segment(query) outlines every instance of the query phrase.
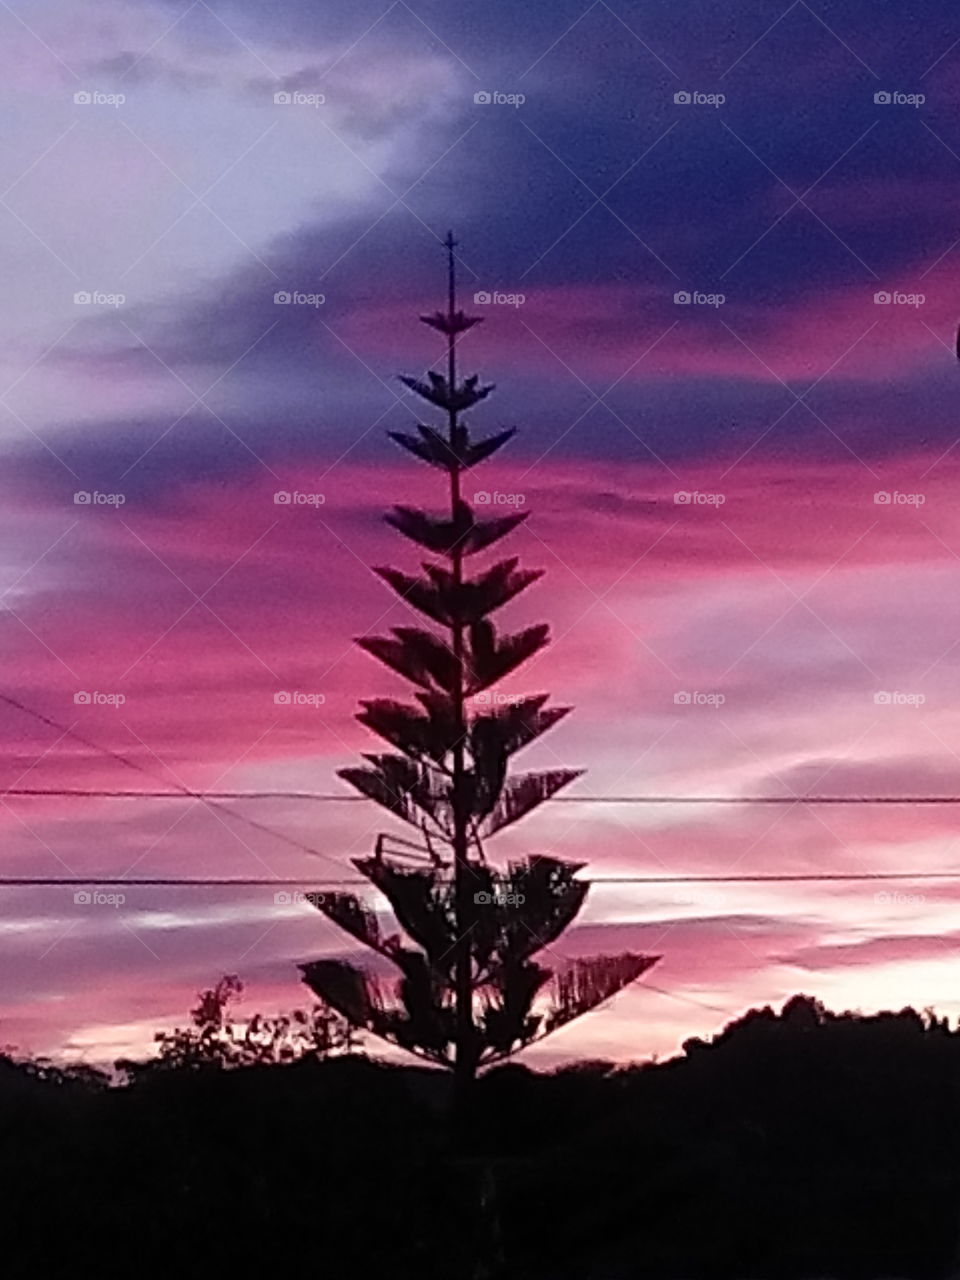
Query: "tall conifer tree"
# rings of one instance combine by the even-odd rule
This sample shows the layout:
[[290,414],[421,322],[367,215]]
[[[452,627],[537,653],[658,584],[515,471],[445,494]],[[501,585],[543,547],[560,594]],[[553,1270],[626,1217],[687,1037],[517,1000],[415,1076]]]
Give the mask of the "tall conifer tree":
[[500,704],[476,699],[548,644],[547,624],[505,635],[496,628],[490,616],[538,579],[543,571],[522,569],[514,556],[473,572],[474,559],[517,528],[527,513],[477,517],[463,493],[464,474],[486,460],[513,436],[515,428],[475,440],[462,417],[493,391],[474,375],[457,381],[457,343],[480,319],[457,309],[454,240],[448,234],[448,307],[420,319],[446,338],[445,372],[401,381],[445,417],[445,430],[418,424],[416,435],[390,431],[393,441],[447,477],[448,508],[441,516],[401,504],[385,517],[389,524],[432,556],[418,577],[390,567],[375,570],[404,601],[440,629],[396,626],[390,636],[362,638],[359,645],[414,686],[416,705],[383,698],[362,702],[358,719],[394,749],[366,755],[366,766],[342,769],[339,776],[421,833],[417,842],[380,835],[373,854],[353,863],[388,900],[412,947],[399,934],[385,934],[374,912],[352,893],[326,894],[315,903],[326,916],[399,969],[399,980],[386,982],[343,960],[317,960],[301,966],[307,985],[353,1024],[454,1072],[461,1104],[478,1069],[512,1054],[599,1005],[647,970],[658,958],[632,953],[580,959],[555,972],[534,960],[570,925],[582,907],[589,885],[575,876],[584,865],[537,854],[497,871],[486,859],[484,841],[530,812],[580,775],[580,769],[560,769],[507,775],[510,758],[562,719],[571,708],[549,706],[542,692]]

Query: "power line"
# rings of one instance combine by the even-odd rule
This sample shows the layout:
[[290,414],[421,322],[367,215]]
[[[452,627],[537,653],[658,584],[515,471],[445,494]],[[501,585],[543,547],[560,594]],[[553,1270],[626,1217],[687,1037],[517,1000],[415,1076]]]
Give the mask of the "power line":
[[187,789],[181,792],[157,791],[136,791],[100,788],[46,788],[12,787],[0,791],[0,797],[102,798],[113,799],[153,799],[176,800],[184,798],[194,798],[217,801],[276,800],[367,803],[367,798],[360,795],[289,791],[212,791],[196,792]]
[[[37,711],[10,695],[0,692],[0,700],[95,751],[133,770],[173,788],[161,791],[134,791],[112,789],[46,788],[13,787],[0,792],[0,799],[10,796],[20,798],[46,797],[53,798],[166,799],[191,798],[217,808],[220,801],[273,800],[350,803],[369,803],[367,797],[347,794],[300,791],[199,792],[178,783],[170,783],[139,763],[78,733],[75,729]],[[631,804],[666,805],[686,804],[723,805],[757,804],[762,805],[842,805],[859,804],[882,805],[927,805],[960,804],[960,796],[841,796],[821,795],[799,796],[554,796],[549,803],[627,805]],[[246,816],[223,810],[235,819],[314,856],[328,857]]]
[[48,877],[0,877],[0,887],[64,886],[71,887],[90,885],[101,887],[272,887],[276,888],[314,886],[325,888],[355,886],[369,886],[369,881],[362,879],[327,880],[305,877],[291,878],[220,877],[196,878],[150,877],[130,879],[120,878],[81,876],[49,878]]
[[[211,811],[220,812],[258,832],[266,834],[309,855],[333,861],[329,856],[303,843],[256,820],[228,809],[219,803],[176,782],[167,784],[167,780],[137,762],[78,733],[75,729],[34,710],[10,695],[0,692],[0,700],[67,736],[135,771],[171,787],[179,796],[197,800],[206,805]],[[170,791],[156,793],[157,797],[172,798]]]
[[[0,801],[8,796],[28,797],[158,799],[191,799],[303,852],[336,864],[335,859],[273,828],[224,807],[219,801],[282,799],[365,802],[365,797],[307,792],[198,792],[174,781],[172,790],[131,792],[122,790],[11,788],[0,794]],[[759,876],[741,875],[604,877],[587,881],[592,884],[811,883],[911,880],[960,879],[960,871],[932,872],[836,873],[805,874],[779,873]],[[305,878],[294,880],[254,878],[148,878],[133,880],[74,878],[0,877],[0,886],[19,887],[95,885],[117,885],[159,887],[246,887],[316,885],[342,887],[365,885],[367,881],[346,879],[318,881]],[[556,797],[554,803],[653,804],[697,804],[960,804],[960,797],[830,797],[668,797],[605,797]],[[88,747],[145,776],[166,783],[145,766],[76,732],[73,728],[36,711],[10,695],[0,692],[0,700]]]
[[[843,796],[814,794],[805,796],[680,796],[660,795],[638,796],[554,796],[544,802],[553,804],[652,805],[855,805],[960,805],[960,795],[939,796],[925,795],[891,796]],[[114,789],[48,788],[14,787],[0,791],[0,797],[33,798],[86,798],[162,800],[197,799],[204,801],[286,801],[373,804],[366,796],[305,791],[217,791],[197,792],[184,787],[175,791],[135,791]],[[123,760],[132,767],[138,767],[132,761]]]
[[[775,873],[767,874],[665,875],[577,878],[591,886],[641,884],[652,885],[728,883],[760,884],[767,883],[822,883],[840,882],[960,880],[960,869],[927,872],[909,871],[848,873]],[[5,877],[0,877],[0,886],[77,886],[81,885],[146,887],[282,887],[317,886],[322,888],[369,887],[369,880],[356,878],[328,879],[305,876],[293,878],[232,877],[185,878],[165,877],[138,878],[134,879],[85,877]]]
[[368,798],[358,795],[287,791],[248,791],[244,792],[216,791],[195,792],[188,789],[178,793],[166,791],[138,791],[92,788],[28,788],[14,787],[0,791],[0,797],[105,798],[110,799],[154,799],[175,800],[190,798],[217,801],[276,800],[366,803]]
[[643,990],[649,990],[672,999],[695,1006],[713,1013],[717,1013],[727,1017],[733,1016],[732,1012],[683,994],[655,985],[644,978],[643,985]]
[[643,883],[656,884],[691,883],[840,882],[910,880],[960,879],[960,870],[923,872],[910,871],[896,872],[834,873],[772,873],[767,875],[725,874],[700,876],[678,875],[652,876],[602,877],[589,880],[590,885]]

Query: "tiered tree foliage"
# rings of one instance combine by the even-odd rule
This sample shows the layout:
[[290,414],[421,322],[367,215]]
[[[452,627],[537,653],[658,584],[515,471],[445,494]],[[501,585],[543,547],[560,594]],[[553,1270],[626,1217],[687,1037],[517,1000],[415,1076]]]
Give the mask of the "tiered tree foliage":
[[499,1061],[599,1005],[649,968],[657,958],[633,953],[581,959],[554,972],[533,958],[557,940],[578,914],[589,887],[575,876],[583,865],[537,854],[499,871],[487,863],[483,842],[536,808],[583,772],[565,768],[508,775],[509,759],[562,719],[570,708],[546,706],[548,695],[539,693],[499,705],[477,698],[548,644],[548,626],[539,624],[511,634],[499,631],[490,616],[540,577],[542,571],[522,569],[516,556],[473,571],[474,559],[514,530],[527,513],[478,517],[462,494],[463,477],[509,441],[515,429],[474,440],[462,416],[491,393],[474,375],[458,382],[455,351],[460,338],[480,320],[457,309],[453,236],[448,236],[448,309],[420,318],[446,338],[446,372],[402,380],[412,391],[444,414],[446,431],[420,424],[416,434],[389,432],[399,445],[447,477],[449,506],[442,516],[399,505],[385,519],[431,556],[419,577],[389,567],[375,570],[405,601],[437,627],[398,626],[387,636],[362,638],[358,644],[414,686],[417,705],[383,698],[364,702],[358,719],[393,749],[366,755],[367,765],[342,770],[340,777],[420,832],[419,843],[379,836],[373,856],[356,859],[354,864],[386,898],[411,945],[397,933],[383,933],[376,914],[352,893],[323,894],[315,904],[332,920],[399,970],[399,981],[386,982],[343,960],[318,960],[301,966],[308,986],[354,1025],[455,1072],[461,1093],[480,1067]]

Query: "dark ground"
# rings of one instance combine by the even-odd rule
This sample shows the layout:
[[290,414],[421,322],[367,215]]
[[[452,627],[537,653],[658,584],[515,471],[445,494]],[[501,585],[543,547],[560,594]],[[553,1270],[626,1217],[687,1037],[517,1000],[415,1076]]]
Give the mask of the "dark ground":
[[874,1017],[834,1016],[799,997],[778,1016],[767,1010],[749,1014],[708,1044],[692,1040],[681,1059],[618,1071],[605,1064],[584,1064],[544,1076],[516,1066],[497,1069],[477,1084],[472,1160],[464,1163],[451,1149],[445,1105],[447,1077],[351,1057],[231,1070],[179,1070],[148,1073],[129,1086],[111,1089],[0,1058],[0,1253],[4,1276],[226,1276],[234,1273],[404,1280],[456,1280],[471,1275],[476,1252],[495,1254],[493,1214],[480,1215],[476,1190],[485,1168],[493,1169],[508,1280],[648,1280],[942,1277],[956,1259],[960,1201],[960,1033],[911,1011]]

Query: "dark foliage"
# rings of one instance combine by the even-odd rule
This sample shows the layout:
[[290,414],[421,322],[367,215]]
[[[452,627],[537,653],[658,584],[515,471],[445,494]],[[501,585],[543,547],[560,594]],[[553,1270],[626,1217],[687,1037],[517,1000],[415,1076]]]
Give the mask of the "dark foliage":
[[236,975],[224,975],[214,987],[198,993],[198,1003],[190,1012],[191,1026],[156,1033],[158,1056],[145,1062],[118,1062],[117,1068],[133,1076],[172,1070],[222,1070],[255,1065],[285,1064],[311,1057],[320,1057],[355,1048],[351,1025],[328,1006],[316,1005],[309,1010],[297,1009],[290,1013],[269,1016],[255,1014],[243,1022],[233,1018],[231,1005],[242,996],[244,986]]
[[[948,1277],[955,1263],[960,1212],[960,1033],[913,1009],[867,1017],[831,1014],[800,996],[779,1013],[755,1009],[710,1042],[691,1040],[677,1060],[627,1069],[591,1062],[543,1075],[513,1064],[491,1070],[477,1085],[473,1144],[496,1184],[509,1280],[789,1280]],[[0,1058],[0,1187],[5,1275],[20,1278],[77,1275],[225,1275],[242,1273],[346,1275],[352,1280],[455,1280],[473,1274],[476,1172],[454,1154],[446,1103],[451,1082],[444,1072],[380,1065],[350,1055],[226,1071],[169,1070],[108,1090],[101,1078]]]

